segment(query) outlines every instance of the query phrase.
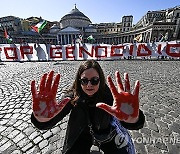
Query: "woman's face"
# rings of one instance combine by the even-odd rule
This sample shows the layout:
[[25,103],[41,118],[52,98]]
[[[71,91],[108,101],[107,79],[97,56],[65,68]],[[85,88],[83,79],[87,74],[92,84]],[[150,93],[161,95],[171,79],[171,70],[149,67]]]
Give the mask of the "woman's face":
[[81,75],[80,77],[82,90],[89,96],[91,96],[97,92],[99,88],[100,83],[99,76],[98,72],[93,68],[89,68],[91,69],[86,69]]

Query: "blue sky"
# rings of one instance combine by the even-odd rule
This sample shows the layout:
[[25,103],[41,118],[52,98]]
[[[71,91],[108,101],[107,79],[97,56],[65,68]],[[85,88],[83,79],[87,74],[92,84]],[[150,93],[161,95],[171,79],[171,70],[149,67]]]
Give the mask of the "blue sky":
[[51,21],[60,21],[61,17],[62,17],[66,14],[71,11],[75,3],[77,6],[77,8],[87,16],[89,17],[92,22],[92,23],[115,22],[121,22],[121,20],[122,16],[127,15],[132,15],[134,16],[134,20],[133,24],[140,20],[142,16],[146,14],[148,10],[152,11],[154,10],[158,10],[165,9],[179,5],[180,5],[180,1],[178,0],[28,0],[30,1],[22,0],[5,0],[1,1],[0,16],[1,17],[12,15],[18,17],[23,18],[27,18],[32,16],[39,17],[41,16],[44,19]]

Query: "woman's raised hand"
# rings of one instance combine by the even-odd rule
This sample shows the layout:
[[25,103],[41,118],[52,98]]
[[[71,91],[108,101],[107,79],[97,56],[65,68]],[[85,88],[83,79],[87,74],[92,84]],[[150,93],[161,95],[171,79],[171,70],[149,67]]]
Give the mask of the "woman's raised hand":
[[32,99],[33,105],[32,103],[33,113],[34,115],[38,121],[43,122],[49,121],[51,119],[59,113],[65,106],[70,100],[70,98],[67,98],[63,99],[59,104],[56,100],[56,96],[59,83],[60,79],[60,74],[58,74],[55,76],[54,83],[53,81],[54,71],[52,71],[48,74],[44,74],[41,78],[41,80],[39,86],[39,92],[37,92],[35,84],[35,81],[32,81],[31,84]]
[[129,123],[134,123],[138,120],[139,114],[139,93],[140,85],[139,81],[136,81],[133,93],[131,93],[130,89],[130,85],[129,78],[127,73],[124,74],[124,78],[125,84],[123,87],[122,81],[120,75],[118,71],[117,70],[115,74],[117,85],[117,90],[110,76],[107,77],[107,81],[110,87],[114,100],[112,107],[104,103],[97,103],[96,106],[104,110],[110,114],[114,116],[120,120]]

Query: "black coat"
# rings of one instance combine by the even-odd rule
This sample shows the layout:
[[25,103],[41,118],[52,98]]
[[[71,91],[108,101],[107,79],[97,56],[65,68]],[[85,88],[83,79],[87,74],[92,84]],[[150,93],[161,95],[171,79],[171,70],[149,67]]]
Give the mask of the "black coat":
[[[49,121],[47,122],[38,122],[35,118],[33,114],[32,113],[31,119],[32,123],[39,129],[48,129],[52,128],[55,124],[62,120],[69,112],[70,114],[66,134],[65,141],[63,149],[63,153],[67,153],[65,152],[70,149],[73,145],[82,132],[87,129],[88,123],[87,116],[90,116],[91,122],[95,131],[99,131],[108,129],[110,125],[111,115],[103,110],[95,107],[96,101],[96,97],[90,98],[86,96],[81,96],[76,103],[78,105],[74,106],[70,103],[68,103],[60,113],[55,117]],[[135,130],[142,128],[144,124],[145,118],[141,110],[140,109],[139,119],[137,122],[132,124],[123,122],[121,120],[121,123],[124,127],[128,129]],[[104,98],[100,101],[110,105],[114,104],[113,103],[113,98],[109,88],[107,87],[106,86]]]

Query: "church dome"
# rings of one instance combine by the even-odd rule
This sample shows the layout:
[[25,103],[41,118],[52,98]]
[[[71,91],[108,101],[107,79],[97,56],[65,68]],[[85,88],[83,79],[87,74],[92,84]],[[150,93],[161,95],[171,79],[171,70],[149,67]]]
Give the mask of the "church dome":
[[76,5],[75,4],[75,8],[72,9],[69,13],[62,17],[60,21],[61,27],[62,28],[68,27],[68,26],[77,28],[81,28],[86,27],[90,24],[91,24],[91,22],[89,18],[77,9]]

